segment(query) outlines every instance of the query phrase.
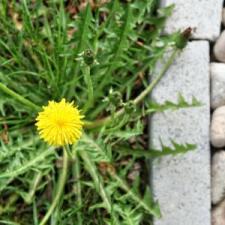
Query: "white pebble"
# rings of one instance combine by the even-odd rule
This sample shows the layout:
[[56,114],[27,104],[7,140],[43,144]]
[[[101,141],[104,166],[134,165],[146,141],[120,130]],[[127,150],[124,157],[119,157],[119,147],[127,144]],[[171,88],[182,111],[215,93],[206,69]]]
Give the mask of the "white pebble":
[[221,106],[225,105],[225,64],[223,63],[211,63],[210,67],[211,77],[211,107],[214,109]]
[[221,150],[214,154],[212,159],[212,163],[211,186],[212,184],[211,190],[212,202],[213,204],[217,204],[218,203],[224,199],[225,189],[225,151]]
[[225,62],[225,31],[223,31],[218,39],[217,39],[215,44],[214,47],[213,52],[214,50],[214,54],[217,60],[221,62]]
[[211,142],[213,146],[218,148],[223,147],[225,146],[225,106],[223,106],[218,108],[213,112],[211,126]]
[[225,201],[224,201],[212,210],[212,225],[225,225]]

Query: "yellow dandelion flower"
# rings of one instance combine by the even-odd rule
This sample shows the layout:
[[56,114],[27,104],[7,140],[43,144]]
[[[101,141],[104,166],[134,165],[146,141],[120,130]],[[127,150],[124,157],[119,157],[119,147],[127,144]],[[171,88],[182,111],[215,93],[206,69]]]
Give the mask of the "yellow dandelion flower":
[[79,140],[82,134],[83,121],[82,120],[83,116],[80,113],[76,106],[73,105],[73,102],[71,103],[66,102],[64,98],[59,102],[49,101],[48,105],[43,107],[43,111],[39,113],[36,119],[36,125],[40,135],[43,139],[51,145],[56,146],[62,146],[68,144],[72,144]]

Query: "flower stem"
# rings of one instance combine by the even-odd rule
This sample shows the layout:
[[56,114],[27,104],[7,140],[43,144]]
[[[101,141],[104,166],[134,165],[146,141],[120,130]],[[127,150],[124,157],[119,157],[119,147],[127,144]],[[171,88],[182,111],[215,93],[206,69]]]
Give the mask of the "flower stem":
[[28,204],[31,204],[36,191],[37,187],[41,180],[43,175],[42,172],[37,172],[34,177],[33,181],[30,187],[30,189],[28,195],[25,200],[26,200],[27,205]]
[[[149,94],[158,83],[169,68],[175,59],[176,56],[179,51],[179,49],[175,48],[162,69],[156,78],[148,85],[144,91],[140,93],[140,95],[136,97],[133,101],[134,104],[137,105]],[[104,118],[93,122],[85,121],[85,127],[88,128],[95,128],[100,126],[105,125],[111,121],[113,117],[109,116]],[[125,112],[124,107],[116,112],[114,116],[118,117],[124,114]]]
[[88,98],[88,100],[86,102],[82,111],[85,112],[91,107],[93,106],[94,99],[93,86],[91,77],[90,72],[90,66],[86,65],[85,66],[83,69],[84,76],[84,80],[87,86]]
[[84,162],[86,168],[93,180],[96,191],[98,192],[101,197],[108,212],[109,214],[112,210],[112,206],[110,197],[108,194],[107,190],[104,186],[103,180],[101,178],[98,173],[98,171],[95,164],[89,154],[88,151],[79,151],[79,154],[82,159]]
[[61,197],[64,191],[64,188],[66,181],[68,169],[68,155],[66,150],[64,147],[63,152],[63,166],[61,171],[60,174],[59,180],[58,180],[56,193],[52,203],[50,207],[42,220],[39,225],[45,225],[49,219],[51,215],[55,209],[60,200]]
[[140,103],[153,89],[158,83],[167,71],[171,65],[174,61],[179,50],[180,49],[175,49],[170,56],[168,60],[159,74],[147,87],[141,94],[134,99],[134,104],[136,104],[136,105]]
[[29,100],[25,98],[19,94],[15,92],[6,86],[4,84],[0,83],[0,90],[11,96],[15,99],[19,101],[21,103],[35,110],[36,111],[40,111],[41,107],[40,107],[33,103]]
[[77,197],[77,204],[79,209],[77,213],[77,225],[81,225],[83,224],[82,213],[81,215],[82,201],[82,189],[80,179],[80,172],[81,174],[80,167],[80,158],[79,160],[78,155],[76,152],[75,157],[75,163],[73,165],[73,171],[72,169],[74,180],[75,178],[74,189],[75,194]]

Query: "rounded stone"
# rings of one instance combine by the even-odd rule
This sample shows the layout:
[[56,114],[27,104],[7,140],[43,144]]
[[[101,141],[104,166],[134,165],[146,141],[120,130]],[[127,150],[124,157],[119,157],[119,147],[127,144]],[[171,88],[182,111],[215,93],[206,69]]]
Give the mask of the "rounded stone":
[[212,225],[225,225],[225,201],[222,202],[217,206],[213,208],[212,213]]
[[222,106],[218,108],[213,112],[211,126],[211,142],[214,147],[219,148],[224,147],[225,145],[225,106]]
[[212,159],[212,163],[211,186],[212,184],[211,190],[212,202],[213,204],[217,204],[220,202],[224,199],[225,189],[225,178],[224,180],[225,174],[225,151],[221,150],[214,154]]
[[217,39],[215,44],[214,47],[213,51],[216,59],[221,62],[225,62],[225,29],[221,34],[219,38]]
[[221,106],[225,105],[225,64],[223,63],[211,63],[210,67],[211,77],[211,99],[211,107],[214,109]]
[[222,23],[225,27],[225,8],[223,8],[222,13]]

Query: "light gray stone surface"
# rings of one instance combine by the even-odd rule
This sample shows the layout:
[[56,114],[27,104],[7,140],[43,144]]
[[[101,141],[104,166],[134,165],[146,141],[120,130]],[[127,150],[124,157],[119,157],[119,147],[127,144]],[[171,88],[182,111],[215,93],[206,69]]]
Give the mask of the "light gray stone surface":
[[151,181],[155,199],[158,199],[162,213],[162,219],[154,219],[154,225],[210,225],[210,206],[211,202],[210,195],[210,160],[209,137],[209,123],[210,119],[209,100],[209,45],[207,41],[194,41],[189,43],[185,49],[154,90],[152,94],[152,99],[161,103],[166,100],[177,101],[177,93],[181,93],[187,100],[191,100],[193,95],[205,105],[200,107],[154,114],[150,121],[150,135],[151,147],[160,148],[160,137],[164,144],[169,145],[171,137],[179,143],[194,143],[198,145],[197,150],[186,154],[173,157],[170,156],[152,161]]
[[193,36],[193,38],[200,39],[204,39],[215,40],[218,36],[220,32],[220,26],[222,18],[222,10],[223,0],[166,0],[161,0],[161,6],[167,6],[171,4],[175,4],[175,9],[172,15],[168,20],[165,32],[170,33],[176,31],[179,29],[184,29],[188,27],[196,27],[196,31]]
[[214,147],[219,148],[224,147],[225,145],[225,106],[221,106],[214,111],[212,115],[211,128],[211,142]]
[[216,108],[225,105],[225,63],[211,63],[210,68],[211,86],[211,108],[215,109]]
[[211,190],[212,202],[213,204],[217,204],[221,201],[222,201],[225,196],[225,151],[221,150],[220,150],[213,155],[212,162],[212,175],[211,182],[212,186]]
[[215,46],[214,44],[213,52],[216,59],[221,62],[225,62],[225,30],[224,30],[216,41]]

